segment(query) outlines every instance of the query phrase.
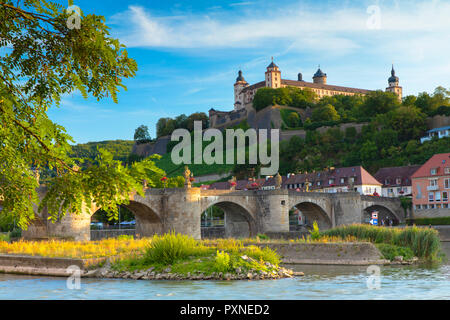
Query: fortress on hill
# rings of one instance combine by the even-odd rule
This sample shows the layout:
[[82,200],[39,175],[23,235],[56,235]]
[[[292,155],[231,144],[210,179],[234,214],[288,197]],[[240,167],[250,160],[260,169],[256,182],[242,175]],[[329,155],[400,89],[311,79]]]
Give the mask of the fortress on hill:
[[[298,74],[298,79],[294,80],[282,79],[279,67],[274,63],[272,58],[272,62],[267,66],[264,80],[250,85],[244,78],[241,70],[239,70],[238,75],[234,84],[234,110],[227,112],[210,109],[209,113],[210,123],[210,127],[219,128],[224,128],[235,125],[248,118],[255,112],[253,108],[253,99],[258,89],[266,87],[270,88],[295,87],[301,89],[308,89],[316,93],[319,99],[325,96],[342,95],[367,95],[371,90],[347,87],[327,84],[327,74],[319,68],[312,78],[312,82],[304,81],[301,73]],[[402,88],[399,84],[399,79],[395,74],[394,66],[392,66],[391,75],[388,79],[388,86],[385,92],[391,92],[397,95],[401,101],[402,98]]]

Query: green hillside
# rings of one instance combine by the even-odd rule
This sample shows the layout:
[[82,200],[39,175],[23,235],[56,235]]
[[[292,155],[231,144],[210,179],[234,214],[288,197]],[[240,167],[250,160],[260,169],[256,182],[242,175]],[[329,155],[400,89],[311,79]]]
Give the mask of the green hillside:
[[83,144],[79,144],[72,146],[72,152],[71,156],[78,158],[86,158],[94,160],[98,153],[96,148],[103,148],[111,152],[114,156],[114,160],[126,161],[131,153],[134,142],[133,140],[106,140],[108,141],[91,142]]

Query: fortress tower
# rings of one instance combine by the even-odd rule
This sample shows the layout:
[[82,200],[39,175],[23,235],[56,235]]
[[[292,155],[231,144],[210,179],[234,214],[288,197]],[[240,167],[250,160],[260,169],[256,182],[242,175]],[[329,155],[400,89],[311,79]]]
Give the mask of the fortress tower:
[[399,86],[399,78],[395,75],[395,71],[393,66],[392,64],[391,76],[388,80],[389,87],[386,88],[386,92],[391,92],[397,95],[400,101],[402,100],[402,88],[403,87]]
[[249,85],[246,81],[242,75],[242,71],[240,70],[239,69],[238,76],[234,85],[234,99],[235,97],[234,109],[237,110],[242,109],[244,106],[244,99],[242,91],[242,89]]
[[314,74],[313,79],[313,83],[320,84],[326,84],[327,82],[327,76],[325,72],[324,74],[320,68],[320,64],[319,67],[316,73]]
[[281,73],[278,66],[273,62],[273,58],[272,56],[272,61],[270,65],[268,66],[266,71],[265,74],[265,85],[266,87],[275,88],[281,88]]

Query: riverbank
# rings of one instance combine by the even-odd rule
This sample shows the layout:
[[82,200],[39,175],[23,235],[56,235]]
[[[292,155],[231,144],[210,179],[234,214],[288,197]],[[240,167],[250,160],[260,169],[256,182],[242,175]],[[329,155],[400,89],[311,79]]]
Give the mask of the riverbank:
[[[72,273],[74,269],[68,272],[68,268],[72,266],[79,268],[81,277],[96,278],[112,278],[154,280],[235,280],[276,279],[304,275],[300,272],[295,272],[267,261],[260,265],[258,260],[243,254],[239,255],[235,264],[241,266],[223,271],[214,271],[215,255],[189,258],[177,264],[152,266],[144,269],[136,262],[143,258],[135,257],[127,259],[118,259],[114,256],[87,259],[46,257],[8,254],[0,254],[0,272],[30,275],[57,276],[67,276]],[[358,266],[378,264],[376,265],[413,264],[418,260],[406,260],[400,259],[393,261],[386,260],[373,243],[367,242],[316,243],[279,242],[255,242],[249,245],[261,248],[269,248],[279,256],[279,263],[285,265],[351,265]]]

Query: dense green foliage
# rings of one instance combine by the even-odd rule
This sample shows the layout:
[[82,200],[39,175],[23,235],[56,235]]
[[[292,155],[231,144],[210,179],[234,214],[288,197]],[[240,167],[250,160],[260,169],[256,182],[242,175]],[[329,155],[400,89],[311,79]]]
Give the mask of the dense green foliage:
[[367,240],[376,243],[383,243],[407,248],[411,249],[415,256],[422,258],[431,260],[436,258],[440,250],[440,241],[438,232],[436,230],[428,228],[408,227],[400,229],[398,228],[391,228],[368,225],[348,225],[327,230],[321,233],[322,235],[329,236],[337,236],[344,239],[349,236],[353,236],[360,240]]
[[2,144],[0,150],[0,193],[3,197],[2,214],[14,215],[18,226],[25,228],[34,217],[34,205],[39,203],[36,189],[39,185],[35,175],[37,171],[48,170],[54,173],[46,179],[47,192],[39,207],[40,211],[46,204],[51,219],[55,221],[67,212],[80,213],[84,203],[88,205],[93,201],[111,214],[117,214],[117,206],[128,201],[129,193],[135,191],[142,195],[143,178],[151,184],[164,173],[155,166],[151,158],[125,167],[120,161],[115,160],[111,152],[100,149],[92,164],[83,168],[84,160],[70,157],[72,139],[62,127],[52,122],[47,115],[48,109],[60,105],[61,97],[78,91],[86,98],[90,96],[98,100],[109,97],[116,102],[119,89],[126,89],[123,83],[124,78],[133,77],[137,70],[137,63],[128,56],[123,44],[110,36],[103,16],[80,13],[80,28],[69,28],[67,23],[70,15],[62,5],[42,0],[0,1],[0,49],[5,53],[0,56],[0,138]]
[[404,260],[409,260],[413,258],[414,254],[412,250],[408,247],[397,246],[395,245],[384,243],[377,243],[376,246],[380,251],[384,257],[384,258],[389,260],[392,261],[398,256],[402,256]]
[[[373,174],[380,168],[385,167],[401,166],[411,164],[423,164],[435,154],[448,152],[450,148],[450,138],[434,139],[421,144],[419,140],[425,129],[417,127],[392,128],[395,117],[391,117],[383,123],[372,123],[363,127],[361,133],[357,133],[355,129],[348,128],[344,133],[337,128],[332,128],[322,134],[316,131],[307,131],[305,139],[295,136],[288,141],[280,142],[280,173],[285,174],[292,172],[322,170],[327,167],[344,167],[362,165]],[[406,125],[410,122],[406,120]]]
[[427,225],[425,226],[432,225],[450,225],[450,217],[434,217],[432,218],[423,218],[407,219],[407,224],[410,225],[414,225],[412,224],[419,225]]
[[258,89],[255,95],[253,101],[253,107],[258,111],[263,109],[268,106],[275,105],[279,105],[296,107],[300,108],[305,109],[314,105],[314,102],[317,96],[314,92],[308,89],[303,90],[298,88],[292,87],[288,87],[275,89],[266,87]]
[[157,235],[153,237],[145,254],[145,259],[151,263],[160,263],[168,265],[172,264],[177,261],[184,259],[190,256],[196,256],[204,254],[206,250],[201,247],[199,243],[190,236],[178,234],[173,232],[160,236]]
[[280,111],[280,115],[285,127],[282,127],[282,129],[289,128],[297,128],[302,127],[302,122],[301,117],[298,112],[295,111],[290,109],[281,108]]
[[98,147],[106,150],[113,154],[113,160],[119,160],[125,162],[128,160],[131,153],[134,141],[130,140],[106,140],[108,141],[92,142],[82,144],[72,145],[72,151],[69,155],[74,158],[80,158],[94,160],[98,154]]
[[207,128],[209,124],[209,117],[205,113],[201,112],[197,112],[187,116],[182,114],[173,119],[171,118],[160,118],[157,123],[156,126],[157,137],[169,135],[176,129],[182,128],[192,132],[194,128],[194,121],[202,121],[202,128]]

